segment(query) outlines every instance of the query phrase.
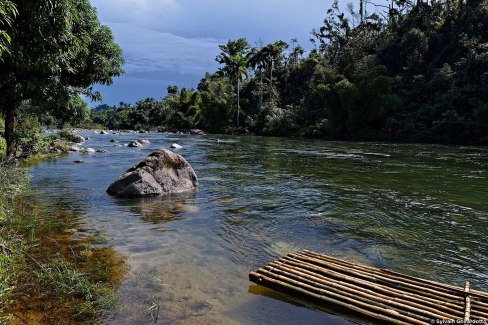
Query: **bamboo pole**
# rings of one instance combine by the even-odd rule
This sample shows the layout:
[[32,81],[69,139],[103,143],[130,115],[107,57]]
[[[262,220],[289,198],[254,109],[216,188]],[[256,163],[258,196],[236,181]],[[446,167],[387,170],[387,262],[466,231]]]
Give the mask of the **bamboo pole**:
[[457,320],[462,319],[466,322],[473,320],[488,320],[488,293],[476,290],[470,290],[469,282],[466,282],[464,288],[415,277],[358,263],[353,263],[323,254],[316,253],[308,250],[301,252],[289,254],[249,275],[251,281],[281,292],[302,296],[316,301],[320,304],[327,302],[350,309],[368,316],[398,324],[427,324],[433,320]]
[[459,303],[463,301],[461,297],[452,297],[455,299],[448,299],[443,295],[438,296],[435,292],[433,293],[426,291],[421,288],[417,288],[403,287],[398,284],[386,281],[381,281],[375,277],[367,274],[352,271],[342,268],[336,268],[332,267],[326,263],[322,263],[313,259],[309,259],[300,257],[288,257],[288,255],[285,259],[294,261],[298,261],[302,263],[307,263],[311,265],[317,266],[319,272],[327,272],[327,270],[335,272],[335,276],[342,277],[345,275],[360,279],[361,280],[388,287],[406,293],[410,293],[419,296],[425,296],[434,298],[439,303],[443,301],[444,303],[451,304],[451,307],[459,307]]
[[422,303],[427,303],[434,304],[445,310],[445,311],[455,313],[461,317],[463,314],[463,310],[461,306],[449,302],[422,296],[416,294],[403,291],[383,285],[361,279],[330,270],[319,267],[313,264],[295,260],[286,257],[280,259],[279,262],[292,265],[310,270],[316,273],[318,272],[325,275],[358,284],[367,286],[371,288],[381,290],[386,293],[394,292],[406,298]]
[[[411,279],[404,277],[400,277],[387,274],[381,272],[376,268],[367,266],[368,272],[360,269],[356,270],[361,273],[376,277],[380,280],[387,281],[394,283],[405,285],[420,286],[424,289],[431,289],[443,293],[456,296],[455,294],[463,295],[462,291],[456,290],[451,288],[447,288],[434,282],[430,283],[421,279],[421,281],[416,281],[416,278]],[[311,258],[322,260],[329,264],[338,264],[337,259],[333,258],[336,261],[328,261],[328,256],[315,253],[308,253],[313,256]],[[349,269],[348,262],[343,261],[341,267]],[[297,253],[297,255],[302,256],[308,256],[307,254]],[[461,297],[455,296],[459,299]]]
[[311,276],[301,272],[281,266],[276,267],[270,265],[264,268],[273,272],[276,272],[289,277],[295,277],[301,281],[311,283],[318,287],[330,289],[339,293],[344,292],[351,294],[358,297],[362,297],[387,305],[397,308],[403,309],[409,312],[418,313],[433,319],[454,319],[455,316],[441,312],[437,310],[417,304],[413,304],[407,301],[401,299],[388,297],[369,290],[364,290],[363,288],[355,286],[351,287],[330,281],[323,280],[313,276]]
[[[324,277],[320,275],[307,270],[274,262],[273,262],[268,265],[285,270],[290,270],[290,272],[310,278],[322,284],[336,286],[343,286],[350,290],[363,292],[380,298],[387,299],[403,304],[407,305],[413,308],[425,309],[426,310],[436,314],[435,316],[440,319],[444,318],[452,318],[458,316],[463,316],[462,312],[447,308],[437,308],[440,306],[429,303],[425,303],[425,301],[414,301],[408,300],[409,297],[390,290],[385,290],[382,288],[367,286],[366,287],[344,281],[338,281],[331,278]],[[443,311],[439,309],[448,309]]]
[[256,272],[275,278],[292,283],[297,286],[307,289],[309,291],[315,292],[319,294],[331,295],[335,295],[335,299],[344,300],[350,299],[350,302],[361,303],[369,306],[369,308],[378,307],[391,311],[401,318],[409,317],[420,321],[430,322],[430,318],[403,310],[399,310],[398,308],[392,306],[386,305],[382,302],[376,300],[372,300],[366,297],[362,297],[329,287],[323,286],[321,287],[312,281],[308,284],[304,282],[304,279],[299,277],[288,274],[278,274],[274,272],[263,269],[260,269]]
[[465,311],[464,320],[467,324],[468,323],[470,319],[471,307],[471,302],[469,294],[470,284],[471,283],[467,282],[465,284],[464,291],[466,295],[465,298]]
[[352,298],[346,295],[340,294],[335,293],[328,290],[320,289],[316,288],[312,286],[280,275],[274,274],[265,270],[261,269],[258,270],[259,274],[266,276],[271,279],[270,274],[274,278],[278,280],[301,288],[305,290],[310,291],[317,293],[317,291],[320,295],[330,297],[334,299],[358,306],[358,307],[365,308],[386,314],[390,317],[395,317],[401,320],[406,321],[410,324],[414,324],[419,325],[429,324],[428,322],[422,321],[401,313],[398,311],[390,308],[386,308],[382,306],[372,305],[369,303]]
[[408,323],[377,313],[349,304],[343,302],[326,296],[316,294],[300,288],[298,288],[281,281],[272,279],[264,275],[259,274],[255,272],[251,272],[249,276],[250,281],[284,293],[295,293],[301,296],[311,298],[318,302],[325,302],[334,304],[341,307],[346,308],[367,316],[399,325],[408,325]]
[[422,294],[430,293],[445,298],[453,300],[462,300],[461,296],[457,296],[443,292],[438,291],[430,288],[424,288],[417,285],[411,284],[407,284],[401,281],[392,279],[385,278],[377,275],[375,276],[364,272],[352,270],[345,267],[340,266],[336,264],[330,263],[303,255],[299,253],[297,254],[289,254],[287,255],[297,259],[303,260],[334,269],[359,276],[374,282],[393,284],[398,287],[402,287],[406,290],[414,291],[418,292],[422,292]]
[[313,268],[310,268],[305,265],[296,266],[289,263],[285,263],[278,261],[268,264],[272,266],[278,266],[282,265],[293,270],[304,273],[308,275],[316,277],[323,280],[341,284],[355,290],[362,290],[362,291],[377,295],[381,295],[384,297],[392,297],[392,299],[398,299],[413,307],[421,306],[426,308],[430,308],[431,311],[437,311],[442,314],[458,317],[463,317],[464,313],[458,305],[459,310],[453,309],[441,304],[413,296],[400,291],[374,284],[370,282],[363,281],[352,277],[338,280],[331,277],[327,277],[317,273]]
[[[408,280],[419,283],[423,283],[435,286],[446,290],[450,290],[460,294],[460,295],[464,295],[464,288],[456,286],[442,283],[434,281],[411,276],[382,268],[378,268],[359,263],[355,263],[343,260],[327,255],[318,253],[308,250],[304,250],[303,253],[328,260],[333,261],[336,263],[351,267],[358,269],[366,269],[379,274],[388,275],[398,279]],[[474,290],[470,290],[470,295],[478,297],[482,299],[488,299],[488,293],[482,291]]]

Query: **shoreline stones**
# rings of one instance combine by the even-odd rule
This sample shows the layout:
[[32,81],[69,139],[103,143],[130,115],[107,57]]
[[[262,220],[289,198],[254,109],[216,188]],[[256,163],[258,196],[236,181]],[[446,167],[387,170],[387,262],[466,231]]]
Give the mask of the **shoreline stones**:
[[191,135],[206,135],[204,131],[199,129],[191,129],[190,132]]
[[135,197],[154,196],[175,193],[181,193],[193,190],[198,186],[198,179],[191,165],[180,155],[165,149],[160,149],[150,155],[138,164],[129,169],[120,177],[111,184],[107,190],[108,194],[119,197]]

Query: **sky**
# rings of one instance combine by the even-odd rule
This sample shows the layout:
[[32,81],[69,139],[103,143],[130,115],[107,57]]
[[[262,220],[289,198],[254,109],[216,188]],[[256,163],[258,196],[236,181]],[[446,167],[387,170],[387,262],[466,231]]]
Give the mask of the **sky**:
[[97,9],[100,21],[111,28],[117,43],[121,46],[125,60],[125,75],[115,79],[112,86],[95,87],[102,93],[103,102],[90,103],[91,108],[102,103],[115,105],[122,101],[130,103],[150,97],[159,99],[165,96],[168,85],[176,85],[195,88],[206,72],[215,72],[218,68],[215,58],[219,52],[218,45],[226,43],[230,39],[244,37],[253,45],[263,42],[264,44],[281,39],[288,42],[293,38],[297,38],[300,44],[306,49],[311,47],[309,40],[311,30],[321,25],[333,0],[140,0],[91,0],[92,5]]

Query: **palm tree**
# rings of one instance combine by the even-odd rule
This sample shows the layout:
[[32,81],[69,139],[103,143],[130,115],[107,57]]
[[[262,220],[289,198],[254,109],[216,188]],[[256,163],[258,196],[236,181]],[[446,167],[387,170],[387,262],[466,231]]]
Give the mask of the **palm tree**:
[[219,70],[233,82],[235,81],[237,85],[236,94],[237,92],[237,126],[240,127],[240,85],[243,75],[247,77],[248,73],[247,68],[248,64],[249,44],[245,38],[241,38],[235,41],[230,40],[224,45],[219,46],[222,52],[215,58],[217,62],[224,66]]
[[248,77],[248,72],[247,68],[248,64],[248,60],[245,56],[237,55],[232,57],[232,65],[233,73],[236,77],[237,83],[237,124],[238,128],[240,125],[240,83],[242,82],[242,78],[243,76]]
[[249,54],[249,58],[248,62],[249,66],[250,67],[256,71],[257,70],[260,76],[260,93],[259,91],[260,97],[260,108],[262,108],[263,104],[263,70],[265,70],[266,66],[267,59],[267,55],[263,50],[263,48],[253,48]]
[[273,43],[269,44],[262,49],[263,53],[262,55],[266,58],[266,62],[268,67],[270,71],[270,90],[269,88],[270,93],[270,97],[272,96],[273,78],[273,73],[274,67],[276,63],[281,61],[284,57],[283,52],[289,46],[285,41],[280,40]]

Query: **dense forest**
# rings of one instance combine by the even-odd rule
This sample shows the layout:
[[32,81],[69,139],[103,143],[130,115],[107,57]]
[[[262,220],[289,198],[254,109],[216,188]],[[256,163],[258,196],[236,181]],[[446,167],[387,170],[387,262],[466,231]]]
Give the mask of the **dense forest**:
[[488,144],[488,1],[475,0],[461,1],[393,1],[387,6],[376,5],[376,13],[369,14],[363,1],[349,5],[344,13],[336,0],[322,24],[311,32],[313,47],[307,54],[294,38],[289,42],[280,41],[260,46],[251,46],[246,39],[231,40],[220,47],[221,52],[216,59],[221,66],[218,71],[206,74],[195,89],[169,87],[165,98],[158,100],[149,98],[130,105],[123,103],[115,107],[101,106],[91,112],[91,123],[112,129],[139,129],[168,130],[200,128],[213,133],[249,133],[267,135],[321,137],[333,139],[388,139],[426,142]]
[[[102,97],[92,89],[93,84],[110,84],[113,78],[123,73],[121,50],[113,41],[110,30],[96,21],[96,12],[85,0],[72,9],[65,6],[50,7],[50,1],[43,1],[44,9],[33,15],[29,1],[0,1],[0,107],[4,117],[0,119],[0,151],[12,155],[17,147],[32,146],[32,131],[43,127],[100,127],[112,129],[179,130],[199,128],[211,133],[247,134],[315,137],[344,140],[384,140],[487,145],[488,139],[488,0],[407,1],[396,0],[386,5],[360,0],[343,7],[336,0],[327,12],[322,25],[311,31],[311,50],[307,51],[295,39],[255,45],[242,38],[220,45],[220,54],[215,58],[221,68],[202,77],[196,89],[170,86],[164,98],[139,100],[135,105],[123,103],[113,107],[102,105],[90,110],[80,94],[99,101]],[[61,24],[55,17],[73,16],[72,24]]]

